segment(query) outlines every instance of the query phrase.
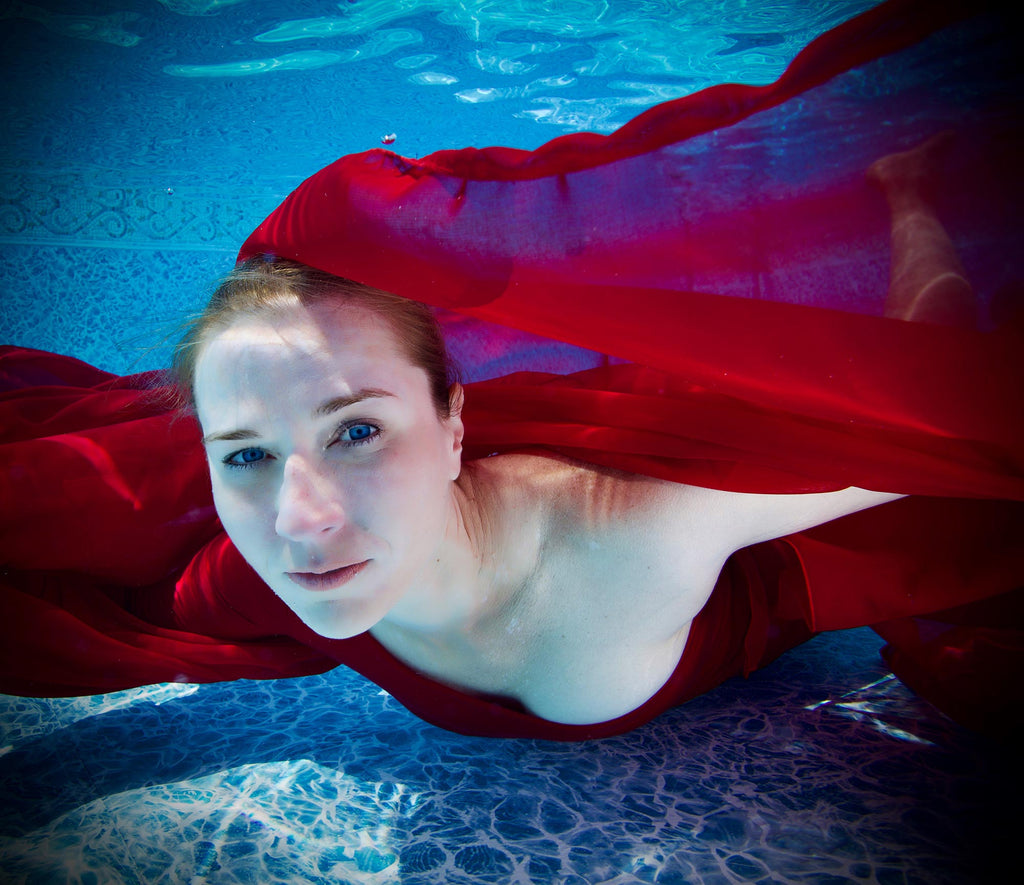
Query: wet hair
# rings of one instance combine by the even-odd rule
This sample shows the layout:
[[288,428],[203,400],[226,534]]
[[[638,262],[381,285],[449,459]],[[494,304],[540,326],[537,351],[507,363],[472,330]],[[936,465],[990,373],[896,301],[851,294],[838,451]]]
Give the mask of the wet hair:
[[172,360],[171,373],[183,407],[195,411],[195,372],[202,349],[210,334],[228,327],[239,318],[287,308],[291,304],[309,305],[324,302],[358,306],[373,312],[389,325],[410,363],[426,372],[433,402],[440,418],[448,418],[451,413],[450,389],[458,378],[458,372],[447,350],[439,325],[431,308],[420,303],[312,268],[290,260],[257,256],[239,264],[216,287],[207,306],[187,327]]

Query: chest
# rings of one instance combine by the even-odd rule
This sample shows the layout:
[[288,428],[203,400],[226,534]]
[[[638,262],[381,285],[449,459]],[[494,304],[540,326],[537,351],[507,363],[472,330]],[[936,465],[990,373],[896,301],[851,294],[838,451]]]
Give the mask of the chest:
[[684,650],[692,617],[700,607],[693,597],[708,598],[717,574],[684,574],[651,564],[646,550],[638,549],[631,553],[606,545],[597,551],[587,542],[583,551],[568,543],[546,554],[531,583],[505,612],[463,636],[459,646],[440,657],[425,650],[422,659],[408,662],[441,680],[468,690],[516,698],[534,714],[553,721],[576,724],[606,721],[634,710],[656,693],[672,675]]
[[524,610],[517,614],[523,637],[518,658],[509,663],[505,693],[519,698],[529,710],[544,718],[567,723],[592,723],[615,718],[639,707],[663,686],[675,669],[684,650],[690,623],[700,606],[681,604],[688,598],[709,596],[717,575],[682,574],[651,563],[641,550],[631,555],[614,549],[579,557],[570,551],[554,557],[538,577]]
[[[513,573],[527,575],[508,603],[423,644],[383,642],[405,662],[436,679],[466,690],[516,698],[531,712],[549,720],[571,724],[594,723],[616,718],[639,707],[663,686],[679,663],[692,621],[712,592],[724,558],[700,540],[700,510],[673,498],[669,507],[653,507],[647,480],[604,475],[546,460],[531,460],[515,479],[537,493],[513,501],[516,520],[507,527],[494,557]],[[517,543],[522,535],[539,538],[539,544]]]

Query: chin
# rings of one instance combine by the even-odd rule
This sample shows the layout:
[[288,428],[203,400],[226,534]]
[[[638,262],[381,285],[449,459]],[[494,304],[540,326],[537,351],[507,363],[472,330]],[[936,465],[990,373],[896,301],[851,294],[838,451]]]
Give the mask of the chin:
[[306,626],[320,636],[333,640],[350,639],[368,631],[380,621],[384,615],[373,612],[344,612],[330,611],[345,603],[323,602],[313,607],[314,610],[292,610]]

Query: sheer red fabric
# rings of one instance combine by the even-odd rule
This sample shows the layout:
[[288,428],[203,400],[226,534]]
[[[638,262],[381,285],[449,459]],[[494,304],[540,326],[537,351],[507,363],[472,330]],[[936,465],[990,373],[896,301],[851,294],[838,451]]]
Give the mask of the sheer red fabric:
[[[531,152],[497,148],[444,152],[414,161],[381,150],[343,158],[303,183],[249,238],[240,255],[276,254],[460,313],[597,350],[625,361],[571,376],[520,374],[468,386],[467,457],[538,446],[632,472],[731,490],[791,493],[859,486],[919,496],[736,554],[696,623],[679,669],[662,691],[629,717],[588,728],[548,724],[495,699],[468,697],[410,672],[367,636],[338,644],[306,631],[252,574],[216,525],[192,422],[166,414],[152,391],[156,378],[116,379],[54,356],[7,351],[11,389],[0,397],[8,501],[2,527],[5,598],[4,690],[42,694],[83,693],[180,678],[197,681],[315,672],[342,660],[382,685],[423,718],[466,733],[575,739],[622,732],[737,673],[746,673],[817,631],[873,623],[890,643],[889,660],[914,688],[969,724],[1000,731],[1020,699],[1020,610],[1012,594],[1024,573],[1024,408],[1019,314],[1021,177],[1015,157],[1017,68],[1005,46],[1010,30],[993,15],[967,16],[967,4],[892,0],[814,41],[773,85],[720,86],[650,110],[611,136],[568,135]],[[950,126],[959,131],[936,203],[986,311],[981,330],[904,322],[882,316],[888,281],[889,219],[884,201],[863,176],[871,161]]]

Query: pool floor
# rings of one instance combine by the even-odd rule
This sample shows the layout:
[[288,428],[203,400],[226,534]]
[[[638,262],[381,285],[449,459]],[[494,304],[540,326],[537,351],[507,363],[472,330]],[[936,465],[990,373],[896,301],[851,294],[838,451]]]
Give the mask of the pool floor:
[[867,883],[936,885],[1010,880],[987,878],[1008,853],[1007,834],[1017,773],[1009,753],[958,727],[919,699],[883,669],[875,635],[866,629],[821,636],[747,680],[736,679],[627,736],[578,744],[471,738],[449,733],[419,721],[377,687],[344,668],[316,677],[280,681],[154,686],[100,697],[51,700],[0,698],[4,735],[0,771],[0,870],[2,882],[163,883],[565,883]]

